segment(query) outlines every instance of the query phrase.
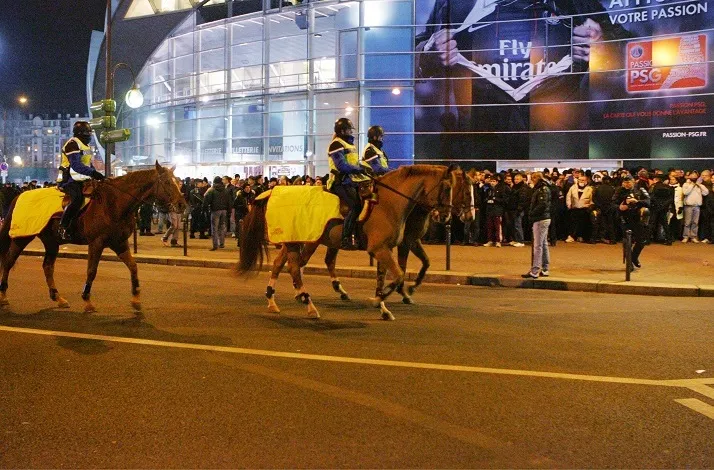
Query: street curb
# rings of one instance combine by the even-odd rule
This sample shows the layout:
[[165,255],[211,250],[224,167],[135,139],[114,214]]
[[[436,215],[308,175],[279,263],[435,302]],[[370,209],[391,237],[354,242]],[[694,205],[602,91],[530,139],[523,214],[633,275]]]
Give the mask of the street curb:
[[[536,279],[524,279],[519,276],[479,274],[475,275],[461,272],[431,271],[424,278],[425,283],[489,287],[519,288],[616,294],[677,297],[714,297],[714,285],[673,284],[618,281],[606,281],[586,279],[549,277]],[[146,256],[138,254],[133,256],[137,263],[171,266],[233,269],[238,261],[206,260],[172,256]],[[338,277],[353,278],[374,279],[376,275],[376,267],[344,267],[335,269]],[[304,269],[304,274],[329,276],[327,269],[318,265],[307,265]],[[87,259],[88,255],[84,253],[60,252],[57,257],[71,259]],[[44,250],[24,250],[23,255],[38,257],[44,257]],[[115,254],[102,254],[101,261],[122,262]],[[407,272],[406,279],[411,282],[416,278],[417,272]],[[261,272],[268,272],[272,268],[268,265],[264,265]]]

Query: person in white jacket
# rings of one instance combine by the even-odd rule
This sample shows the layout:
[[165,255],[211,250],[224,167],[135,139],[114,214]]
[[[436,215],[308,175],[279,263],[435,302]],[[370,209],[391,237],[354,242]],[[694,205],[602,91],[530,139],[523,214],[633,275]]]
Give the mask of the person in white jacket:
[[682,227],[681,227],[684,216],[683,211],[683,197],[682,188],[678,180],[675,172],[670,172],[669,177],[669,186],[673,188],[674,192],[674,212],[669,220],[669,226],[672,240],[680,240],[682,232]]
[[702,183],[697,172],[693,171],[687,175],[687,180],[683,185],[682,190],[684,206],[684,229],[682,242],[685,243],[691,241],[698,244],[698,225],[701,207],[703,203],[703,197],[708,195],[709,191]]
[[573,185],[569,190],[566,197],[566,203],[570,220],[570,231],[565,243],[570,243],[574,242],[576,238],[581,239],[590,240],[592,227],[589,215],[589,211],[593,204],[592,198],[593,192],[592,186],[588,185],[588,181],[586,176],[582,175],[578,177],[577,184]]

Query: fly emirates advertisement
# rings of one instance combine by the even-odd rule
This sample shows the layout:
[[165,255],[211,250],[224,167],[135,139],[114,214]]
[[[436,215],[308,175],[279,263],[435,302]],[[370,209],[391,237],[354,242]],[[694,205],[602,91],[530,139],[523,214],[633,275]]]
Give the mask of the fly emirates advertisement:
[[712,81],[709,59],[713,45],[714,6],[705,1],[649,0],[417,0],[415,119],[415,159],[433,158],[476,160],[513,159],[613,159],[624,160],[653,159],[652,166],[667,167],[667,160],[713,157],[714,143]]

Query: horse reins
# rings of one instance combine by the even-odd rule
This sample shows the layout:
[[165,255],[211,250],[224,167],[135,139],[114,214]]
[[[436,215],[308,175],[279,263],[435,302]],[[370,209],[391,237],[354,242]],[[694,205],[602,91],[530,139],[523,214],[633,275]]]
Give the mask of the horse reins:
[[[431,205],[421,202],[414,198],[405,194],[394,188],[378,180],[373,176],[369,175],[365,175],[373,181],[376,186],[380,186],[408,200],[418,206],[430,212],[437,208],[441,206],[449,208],[449,213],[453,208],[453,204],[444,205],[439,203],[435,205]],[[425,197],[428,197],[436,188],[436,186],[430,190],[426,193]],[[450,172],[447,168],[447,174]],[[442,181],[446,179],[447,178],[442,178]]]

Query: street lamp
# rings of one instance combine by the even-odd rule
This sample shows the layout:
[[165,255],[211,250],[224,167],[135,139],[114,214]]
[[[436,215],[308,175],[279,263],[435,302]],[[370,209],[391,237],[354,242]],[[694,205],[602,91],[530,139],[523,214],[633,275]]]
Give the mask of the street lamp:
[[15,155],[13,158],[13,161],[16,165],[21,166],[23,165],[23,161],[21,157],[19,155]]
[[18,103],[23,106],[24,106],[28,103],[28,99],[26,96],[22,95],[19,97],[18,98]]

